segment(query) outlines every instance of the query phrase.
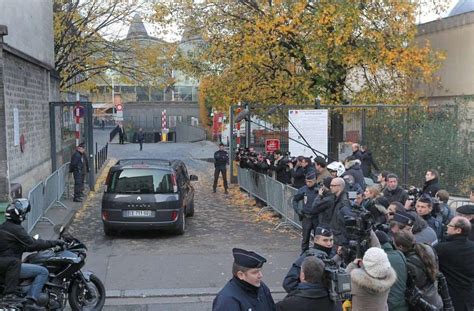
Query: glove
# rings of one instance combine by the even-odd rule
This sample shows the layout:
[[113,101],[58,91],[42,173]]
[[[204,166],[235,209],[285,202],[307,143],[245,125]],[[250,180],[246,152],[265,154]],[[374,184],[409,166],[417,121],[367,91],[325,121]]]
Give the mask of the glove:
[[55,246],[59,246],[61,247],[65,245],[66,243],[62,240],[52,240],[53,247]]

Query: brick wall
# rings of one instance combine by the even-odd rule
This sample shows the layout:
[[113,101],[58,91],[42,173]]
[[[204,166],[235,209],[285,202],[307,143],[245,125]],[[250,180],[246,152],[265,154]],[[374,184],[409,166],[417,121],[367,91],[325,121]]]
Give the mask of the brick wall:
[[[49,70],[4,51],[3,77],[4,91],[5,122],[7,151],[10,182],[22,183],[24,197],[28,191],[51,173],[49,106],[50,96],[54,96],[58,92],[50,91],[51,80]],[[18,109],[19,125],[19,135],[23,135],[25,139],[25,147],[22,153],[20,146],[14,144],[14,108]]]

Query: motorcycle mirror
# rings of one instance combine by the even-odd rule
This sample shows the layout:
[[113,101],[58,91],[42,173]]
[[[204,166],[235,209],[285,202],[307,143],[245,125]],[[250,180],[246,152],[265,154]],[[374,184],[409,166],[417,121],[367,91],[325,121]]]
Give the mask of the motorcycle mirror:
[[39,238],[39,234],[37,234],[33,236],[33,239],[38,240]]
[[64,232],[65,228],[62,224],[58,224],[54,226],[54,229],[53,229],[56,234],[60,235]]

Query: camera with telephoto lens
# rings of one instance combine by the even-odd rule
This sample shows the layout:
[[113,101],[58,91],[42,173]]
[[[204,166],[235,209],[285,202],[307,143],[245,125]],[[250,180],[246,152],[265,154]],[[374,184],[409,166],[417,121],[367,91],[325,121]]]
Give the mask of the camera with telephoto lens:
[[347,264],[357,258],[362,258],[365,252],[370,246],[370,233],[375,223],[375,220],[372,214],[364,208],[355,206],[351,209],[355,214],[351,216],[344,216],[344,223],[346,231],[346,236],[348,243],[344,249],[344,259]]
[[412,201],[411,208],[414,208],[418,199],[420,198],[423,193],[422,190],[414,186],[410,186],[407,190],[408,196],[408,200],[410,200]]
[[325,266],[325,270],[323,278],[323,282],[329,290],[329,296],[332,301],[342,301],[350,298],[351,285],[351,281],[350,274],[348,273],[335,262],[331,259],[318,257],[324,262]]

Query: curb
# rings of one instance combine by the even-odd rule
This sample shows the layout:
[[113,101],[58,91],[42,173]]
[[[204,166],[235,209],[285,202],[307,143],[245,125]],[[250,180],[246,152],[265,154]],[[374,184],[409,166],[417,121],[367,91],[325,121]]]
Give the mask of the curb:
[[[159,298],[182,297],[195,297],[212,296],[216,296],[217,294],[222,288],[177,288],[173,289],[148,289],[126,290],[106,290],[106,298],[123,298],[121,299],[130,298]],[[270,288],[271,294],[286,294],[286,292],[281,288]]]

